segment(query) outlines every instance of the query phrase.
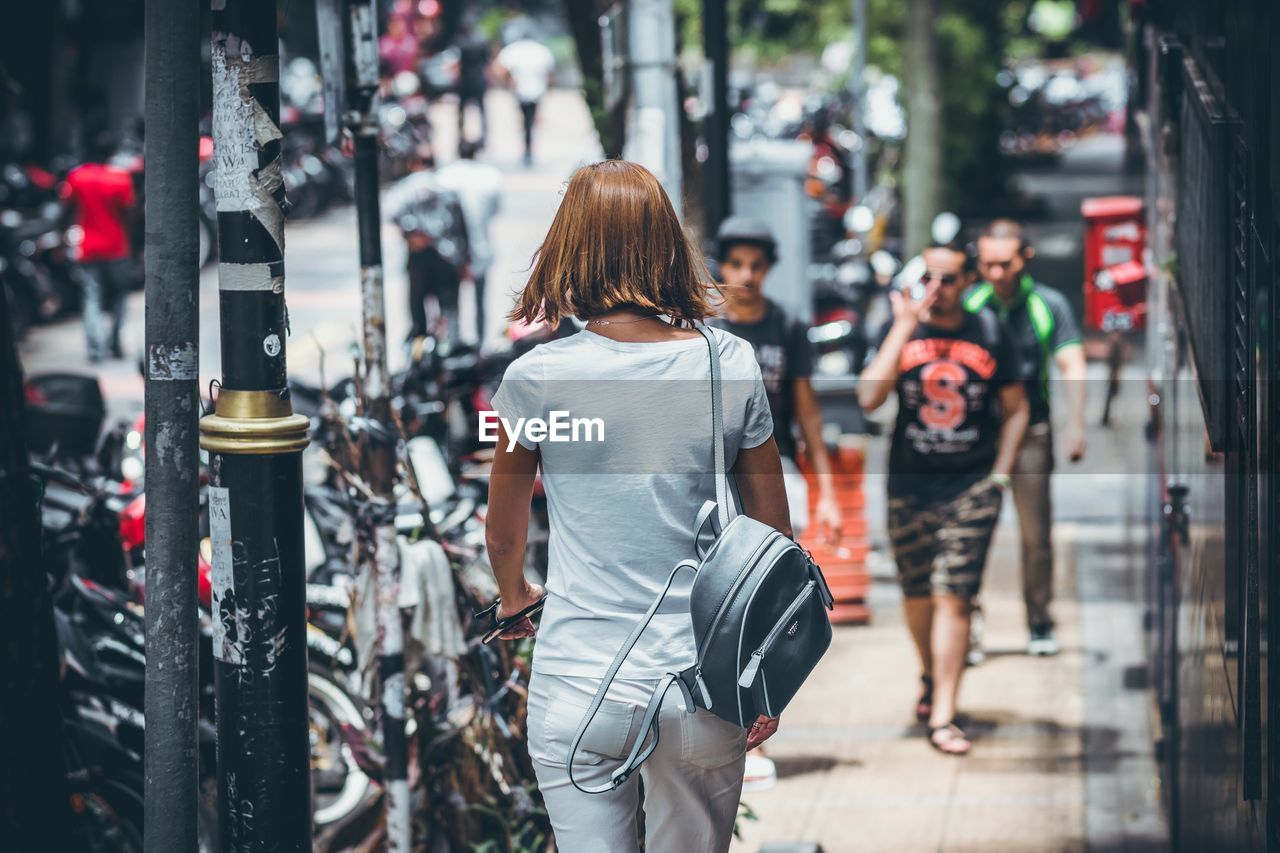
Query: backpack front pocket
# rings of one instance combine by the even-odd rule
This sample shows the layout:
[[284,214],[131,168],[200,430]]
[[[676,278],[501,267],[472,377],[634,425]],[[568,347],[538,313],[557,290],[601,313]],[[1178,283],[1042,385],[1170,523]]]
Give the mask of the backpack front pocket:
[[739,679],[739,686],[750,691],[755,706],[768,716],[777,717],[793,697],[830,641],[831,631],[821,596],[817,595],[817,582],[810,579],[776,622],[758,648],[752,654]]

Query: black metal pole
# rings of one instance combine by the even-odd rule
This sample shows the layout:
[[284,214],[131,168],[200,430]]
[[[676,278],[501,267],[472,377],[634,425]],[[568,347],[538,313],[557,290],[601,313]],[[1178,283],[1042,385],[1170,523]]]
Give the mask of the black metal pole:
[[198,620],[194,569],[198,546],[198,403],[198,144],[200,52],[200,19],[192,4],[175,0],[147,0],[145,7],[146,235],[145,247],[146,429],[146,532],[147,567],[145,729],[145,850],[152,853],[197,849],[198,747]]
[[365,477],[373,494],[364,516],[365,543],[362,574],[372,572],[375,577],[379,672],[382,689],[380,705],[385,754],[387,850],[408,853],[412,843],[412,822],[409,808],[408,755],[405,708],[406,685],[402,622],[398,605],[400,570],[396,531],[394,490],[397,473],[397,437],[393,425],[388,383],[379,191],[378,125],[372,108],[378,82],[377,65],[376,4],[371,0],[352,0],[350,7],[350,33],[347,125],[354,138],[355,188],[363,314],[365,412],[370,428],[364,432],[361,453]]
[[283,241],[285,201],[281,174],[276,4],[254,0],[213,0],[212,34],[213,128],[220,257],[219,272],[223,386],[218,395],[215,414],[201,420],[202,446],[210,452],[209,520],[213,549],[212,577],[221,845],[225,851],[300,851],[312,849],[302,517],[301,451],[307,444],[308,419],[292,413],[286,377]]
[[703,0],[704,55],[710,66],[711,98],[706,119],[705,132],[708,154],[706,165],[707,183],[707,195],[705,203],[707,241],[713,241],[721,223],[731,212],[729,145],[728,69],[729,53],[726,0]]

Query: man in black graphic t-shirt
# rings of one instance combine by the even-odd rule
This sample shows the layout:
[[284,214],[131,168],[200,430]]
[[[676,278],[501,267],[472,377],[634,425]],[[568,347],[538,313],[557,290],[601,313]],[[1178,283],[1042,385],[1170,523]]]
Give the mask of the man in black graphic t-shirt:
[[[989,475],[996,458],[1002,421],[998,390],[1002,386],[1021,381],[1012,338],[992,314],[965,313],[954,330],[923,323],[901,349],[897,385],[899,412],[894,428],[889,464],[888,495],[926,502],[948,500]],[[885,339],[892,331],[892,322],[885,328]]]
[[726,219],[718,231],[718,276],[722,284],[725,300],[721,317],[710,322],[752,343],[760,367],[774,423],[774,437],[784,464],[793,530],[798,538],[808,525],[808,490],[795,462],[798,449],[795,431],[798,426],[820,490],[814,520],[827,529],[833,539],[840,535],[842,523],[826,448],[822,438],[823,421],[810,380],[813,366],[812,351],[805,324],[789,316],[785,310],[764,295],[763,288],[769,272],[776,261],[776,241],[768,225],[740,216]]
[[991,312],[967,313],[960,297],[973,278],[972,266],[962,249],[948,244],[925,250],[926,273],[904,293],[891,293],[894,318],[859,381],[858,398],[865,412],[878,408],[896,388],[899,408],[890,450],[888,531],[903,590],[906,620],[921,659],[923,691],[915,713],[928,723],[930,745],[947,754],[966,754],[972,745],[955,722],[958,690],[968,644],[972,601],[979,589],[987,552],[1018,448],[1030,416],[1012,337]]
[[711,324],[727,330],[751,343],[761,372],[774,423],[774,435],[781,455],[794,460],[797,452],[797,443],[794,431],[796,420],[796,405],[792,382],[809,379],[812,373],[812,351],[804,324],[791,318],[783,309],[771,300],[763,298],[763,315],[755,322],[736,322],[733,317],[742,317],[732,307],[727,309],[726,316],[712,320]]

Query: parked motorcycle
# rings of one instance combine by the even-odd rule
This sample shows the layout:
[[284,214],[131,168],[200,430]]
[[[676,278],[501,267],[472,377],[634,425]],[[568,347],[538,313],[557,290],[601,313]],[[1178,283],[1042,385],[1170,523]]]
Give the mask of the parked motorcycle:
[[81,287],[69,260],[65,205],[57,196],[55,175],[37,167],[6,164],[0,170],[0,283],[5,288],[11,323],[19,337],[33,324],[47,322],[79,307]]

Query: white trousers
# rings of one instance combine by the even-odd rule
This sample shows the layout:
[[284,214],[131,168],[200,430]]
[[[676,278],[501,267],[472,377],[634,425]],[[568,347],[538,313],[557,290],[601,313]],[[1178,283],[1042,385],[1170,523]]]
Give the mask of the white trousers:
[[[599,682],[591,678],[534,673],[529,687],[528,736],[530,754],[555,835],[558,851],[565,853],[632,853],[639,850],[637,815],[640,791],[636,776],[643,779],[646,853],[722,853],[729,849],[743,782],[746,731],[702,709],[686,714],[678,687],[669,690],[661,712],[659,745],[637,774],[613,792],[587,795],[571,785],[566,767],[568,749]],[[627,754],[639,732],[646,702],[656,681],[616,681],[581,742],[574,765],[574,778],[586,787],[603,783]]]

